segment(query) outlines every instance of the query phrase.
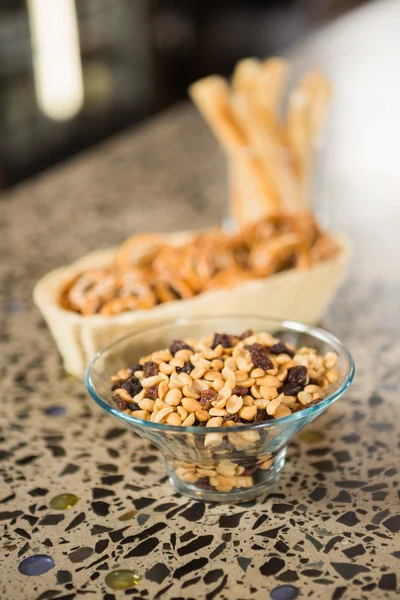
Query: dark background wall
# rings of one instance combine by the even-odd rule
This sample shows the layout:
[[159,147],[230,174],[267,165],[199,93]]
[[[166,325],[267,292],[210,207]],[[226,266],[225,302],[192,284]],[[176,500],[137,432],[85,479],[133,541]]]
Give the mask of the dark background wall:
[[361,0],[125,0],[76,0],[76,5],[84,88],[84,104],[79,113],[68,121],[58,121],[47,117],[40,109],[36,98],[31,39],[32,28],[26,3],[22,0],[0,0],[0,190],[16,184],[24,179],[153,114],[185,96],[187,85],[198,77],[214,72],[229,73],[237,59],[247,56],[264,56],[279,52],[299,39],[312,29],[359,4]]

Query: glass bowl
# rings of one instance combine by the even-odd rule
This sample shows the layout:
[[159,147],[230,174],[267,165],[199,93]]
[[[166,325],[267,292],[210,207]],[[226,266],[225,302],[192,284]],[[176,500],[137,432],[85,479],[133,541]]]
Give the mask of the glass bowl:
[[[246,501],[271,491],[277,482],[285,462],[286,451],[289,441],[306,425],[315,419],[343,394],[350,385],[354,376],[354,364],[351,356],[339,340],[322,329],[290,321],[282,321],[256,316],[225,316],[221,317],[200,317],[160,322],[156,325],[128,335],[116,341],[95,356],[87,368],[85,379],[87,390],[98,405],[139,435],[148,439],[161,450],[171,484],[179,492],[200,500],[216,502],[235,502]],[[215,331],[239,334],[249,329],[269,332],[283,341],[297,346],[310,346],[322,354],[333,351],[339,356],[335,369],[339,371],[339,378],[328,388],[326,398],[319,403],[285,417],[256,424],[207,428],[198,426],[181,427],[141,420],[117,410],[112,397],[110,378],[117,371],[137,362],[139,358],[156,350],[168,347],[174,339],[198,338]]]

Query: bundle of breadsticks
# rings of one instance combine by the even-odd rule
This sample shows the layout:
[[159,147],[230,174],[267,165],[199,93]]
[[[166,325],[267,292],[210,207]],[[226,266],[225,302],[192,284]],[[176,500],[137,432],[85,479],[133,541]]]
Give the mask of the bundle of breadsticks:
[[272,58],[262,61],[251,57],[237,62],[230,85],[222,76],[213,75],[200,80],[190,86],[189,94],[222,146],[228,158],[230,206],[233,218],[241,224],[281,211],[295,212],[311,208],[311,188],[315,148],[324,124],[331,93],[331,86],[323,74],[315,70],[309,70],[289,93],[285,108],[283,101],[289,70],[288,62],[280,58]]

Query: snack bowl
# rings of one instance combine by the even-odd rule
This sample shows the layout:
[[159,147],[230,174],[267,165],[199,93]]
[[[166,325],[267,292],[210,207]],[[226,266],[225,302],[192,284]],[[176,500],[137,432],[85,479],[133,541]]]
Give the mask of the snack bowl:
[[[345,392],[352,382],[355,370],[352,357],[340,341],[321,329],[292,321],[285,321],[255,316],[231,316],[185,318],[165,321],[125,336],[114,342],[96,355],[87,368],[85,381],[88,392],[98,405],[137,434],[147,439],[161,450],[171,484],[178,492],[200,500],[215,502],[243,502],[267,493],[276,485],[285,462],[287,446],[293,436],[322,413]],[[338,379],[328,388],[325,398],[318,403],[285,417],[262,422],[228,427],[175,426],[138,419],[117,409],[114,403],[111,388],[111,376],[120,369],[124,369],[137,362],[140,357],[162,348],[168,347],[174,339],[189,339],[198,338],[215,331],[241,332],[249,329],[271,333],[286,343],[314,348],[321,354],[334,351],[338,357],[336,368],[339,373]]]

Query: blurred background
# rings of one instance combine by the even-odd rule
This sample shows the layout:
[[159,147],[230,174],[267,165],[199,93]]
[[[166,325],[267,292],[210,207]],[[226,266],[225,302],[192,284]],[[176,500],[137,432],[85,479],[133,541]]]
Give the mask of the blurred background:
[[238,59],[247,56],[265,56],[283,51],[310,32],[356,6],[367,3],[358,0],[0,0],[0,192],[133,124],[137,123],[185,97],[187,85],[198,77],[215,72],[229,74]]

